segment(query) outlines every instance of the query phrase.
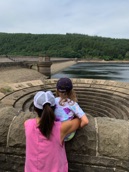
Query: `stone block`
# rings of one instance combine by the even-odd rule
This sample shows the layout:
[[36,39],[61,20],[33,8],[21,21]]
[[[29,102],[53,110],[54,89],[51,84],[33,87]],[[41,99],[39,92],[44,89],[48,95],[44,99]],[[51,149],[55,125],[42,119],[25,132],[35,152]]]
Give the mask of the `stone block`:
[[127,121],[123,120],[107,118],[102,118],[98,117],[97,119],[98,131],[98,152],[100,156],[104,156],[121,159],[128,160],[129,160],[129,125]]
[[83,128],[78,130],[77,131],[74,138],[71,140],[67,142],[66,143],[66,148],[67,154],[72,153],[80,154],[91,155],[96,155],[96,132],[94,118],[92,116],[88,116],[89,122],[89,124]]
[[30,118],[34,118],[35,116],[35,114],[30,112],[27,113],[29,114],[26,114],[23,112],[21,113],[17,116],[13,122],[11,127],[10,130],[8,144],[8,146],[15,147],[23,147],[24,149],[25,145],[25,136],[24,123],[26,119]]
[[0,145],[7,145],[7,139],[10,125],[11,125],[13,119],[17,113],[16,109],[12,108],[14,107],[9,106],[8,108],[8,106],[6,107],[0,108]]

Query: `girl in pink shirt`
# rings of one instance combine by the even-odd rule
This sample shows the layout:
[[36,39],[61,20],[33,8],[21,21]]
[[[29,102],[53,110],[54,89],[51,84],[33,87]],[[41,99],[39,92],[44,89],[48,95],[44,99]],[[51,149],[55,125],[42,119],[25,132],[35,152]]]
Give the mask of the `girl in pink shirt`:
[[47,91],[48,92],[40,91],[34,96],[34,109],[37,113],[37,117],[33,119],[28,119],[24,124],[25,128],[26,142],[26,153],[25,168],[25,172],[68,172],[68,164],[63,140],[66,136],[68,134],[74,131],[79,128],[80,122],[81,121],[77,118],[69,121],[61,122],[56,122],[55,119],[54,111],[55,105],[55,98],[52,93],[53,92]]

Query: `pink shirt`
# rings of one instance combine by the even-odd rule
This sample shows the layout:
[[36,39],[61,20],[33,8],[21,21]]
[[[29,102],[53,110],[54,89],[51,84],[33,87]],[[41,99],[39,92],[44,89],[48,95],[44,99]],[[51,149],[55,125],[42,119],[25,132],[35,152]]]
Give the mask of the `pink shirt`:
[[49,140],[41,134],[41,133],[37,127],[36,119],[30,119],[25,122],[25,126],[26,144],[26,155],[25,168],[25,172],[68,172],[68,164],[66,156],[64,144],[62,145],[60,138],[60,131],[61,123],[59,122],[55,122],[55,124],[53,128],[51,136]]

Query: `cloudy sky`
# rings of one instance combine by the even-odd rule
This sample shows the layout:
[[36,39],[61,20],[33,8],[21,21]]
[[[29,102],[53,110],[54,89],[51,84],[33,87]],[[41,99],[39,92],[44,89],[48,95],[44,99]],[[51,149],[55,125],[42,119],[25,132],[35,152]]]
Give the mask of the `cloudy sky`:
[[107,37],[116,38],[125,38],[129,39],[129,0],[0,0],[0,32],[13,33],[21,33],[50,34],[60,34],[73,33],[86,34],[86,35]]

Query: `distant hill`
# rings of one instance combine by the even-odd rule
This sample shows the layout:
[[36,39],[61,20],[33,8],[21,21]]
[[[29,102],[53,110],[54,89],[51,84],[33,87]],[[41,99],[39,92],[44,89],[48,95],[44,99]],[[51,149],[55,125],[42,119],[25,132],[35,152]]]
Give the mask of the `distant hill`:
[[35,34],[13,33],[15,34],[7,33],[0,33],[0,55],[8,55],[36,56],[42,56],[46,55],[52,57],[75,58],[94,59],[115,60],[129,60],[129,39],[117,39],[107,38],[95,36],[91,36],[80,34],[69,34],[71,33],[63,34]]

